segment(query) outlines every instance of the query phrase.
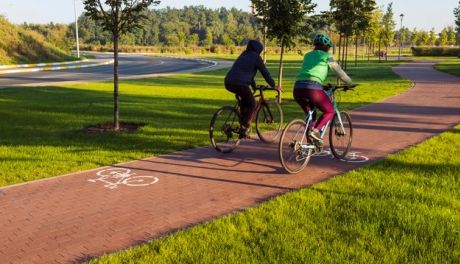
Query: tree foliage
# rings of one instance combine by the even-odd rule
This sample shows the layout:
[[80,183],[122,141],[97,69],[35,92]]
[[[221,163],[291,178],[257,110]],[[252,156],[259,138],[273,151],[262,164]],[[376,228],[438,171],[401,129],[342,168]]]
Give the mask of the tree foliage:
[[86,12],[86,16],[91,17],[94,21],[98,21],[103,30],[111,32],[114,36],[128,32],[142,27],[139,22],[147,17],[144,11],[152,4],[158,5],[161,1],[153,0],[105,0],[103,4],[100,0],[84,0],[84,4]]
[[292,47],[295,43],[294,41],[297,36],[301,35],[305,35],[306,32],[311,32],[311,24],[308,15],[313,12],[316,5],[310,0],[251,0],[255,8],[255,16],[258,17],[258,22],[263,26],[267,27],[267,34],[269,38],[278,40],[279,43],[283,42],[288,47]]
[[446,28],[444,28],[439,35],[439,45],[442,46],[446,46],[448,43],[449,39],[448,32]]
[[[84,4],[86,12],[86,16],[90,17],[95,21],[99,23],[103,30],[111,33],[113,39],[114,53],[114,121],[113,123],[115,131],[119,130],[120,126],[119,118],[118,79],[118,41],[122,35],[142,28],[140,21],[147,19],[145,12],[149,6],[153,4],[157,5],[161,1],[151,0],[105,0],[103,4],[100,0],[84,0]],[[129,35],[125,35],[125,37],[129,37]]]
[[382,34],[384,45],[387,47],[392,44],[393,40],[394,40],[396,23],[394,20],[393,3],[390,3],[387,7],[386,11],[383,16],[382,19]]
[[459,5],[458,7],[454,9],[455,20],[457,33],[460,34],[460,2],[459,0]]
[[[210,46],[214,44],[224,44],[224,39],[227,45],[240,45],[245,44],[248,40],[257,38],[260,34],[258,31],[255,18],[249,13],[234,8],[230,9],[222,8],[213,10],[202,6],[190,6],[179,9],[169,8],[150,10],[146,10],[144,13],[147,18],[139,22],[141,27],[132,32],[134,39],[135,45],[150,46],[159,46],[163,45],[172,46],[176,46],[183,33],[185,46],[192,45]],[[111,37],[104,33],[100,23],[95,23],[93,19],[89,17],[81,16],[78,23],[87,27],[81,27],[82,35],[82,41],[87,44],[104,45],[113,41]],[[121,44],[125,44],[121,39]]]
[[312,13],[316,5],[310,0],[252,0],[252,3],[255,9],[255,15],[262,27],[267,29],[267,36],[271,39],[276,39],[281,47],[281,51],[280,64],[278,76],[278,85],[282,86],[283,64],[284,47],[293,47],[295,43],[295,39],[300,35],[309,35],[307,33],[311,31],[311,22],[308,14]]
[[337,30],[343,35],[348,37],[358,32],[362,33],[369,28],[372,18],[372,13],[376,8],[376,4],[375,0],[331,0],[330,5],[331,10],[331,14],[336,26]]

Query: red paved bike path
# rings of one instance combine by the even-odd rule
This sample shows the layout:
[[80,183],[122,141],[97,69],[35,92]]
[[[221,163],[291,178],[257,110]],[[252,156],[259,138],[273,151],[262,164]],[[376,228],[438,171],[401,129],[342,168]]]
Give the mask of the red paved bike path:
[[156,184],[143,187],[131,187],[122,185],[115,189],[106,188],[102,182],[90,182],[102,168],[25,184],[0,188],[0,263],[59,263],[80,262],[92,257],[132,246],[161,235],[252,206],[275,195],[323,181],[347,171],[359,167],[420,142],[453,126],[460,123],[460,79],[433,70],[431,62],[407,64],[396,68],[396,72],[417,82],[415,87],[401,95],[351,112],[355,129],[353,151],[370,158],[368,163],[351,163],[335,160],[328,157],[315,157],[302,173],[295,175],[288,175],[283,172],[278,161],[276,145],[265,145],[256,141],[244,142],[236,152],[229,155],[222,155],[207,147],[121,164],[120,167],[129,168],[138,175],[154,176],[160,179]]

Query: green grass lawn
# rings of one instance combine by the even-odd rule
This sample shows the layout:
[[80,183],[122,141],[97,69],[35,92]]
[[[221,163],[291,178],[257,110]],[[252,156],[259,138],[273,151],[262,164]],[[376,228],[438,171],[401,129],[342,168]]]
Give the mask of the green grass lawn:
[[102,257],[91,263],[457,263],[460,259],[460,156],[458,152],[460,145],[460,125],[452,130],[405,151],[388,157],[383,161],[348,173],[312,187],[292,192],[250,209],[224,217],[214,221],[172,234],[139,247]]
[[[135,133],[84,134],[81,129],[88,125],[112,121],[113,108],[112,97],[113,84],[108,82],[61,86],[0,89],[0,96],[0,186],[29,181],[106,165],[210,144],[207,131],[212,114],[220,106],[234,103],[234,97],[223,88],[223,81],[226,69],[212,72],[187,74],[148,79],[123,81],[120,86],[120,108],[122,120],[147,124]],[[343,107],[349,109],[372,103],[402,92],[410,86],[409,82],[401,79],[391,71],[392,63],[370,64],[364,63],[350,70],[357,82],[362,84],[356,91],[343,94],[340,99]],[[292,98],[292,89],[293,81],[301,62],[301,56],[288,56],[286,64],[284,92],[284,98]],[[295,103],[286,100],[283,107],[286,114],[286,120],[302,116],[300,109]],[[272,59],[268,64],[272,73],[276,73],[277,63]]]
[[457,58],[453,59],[439,63],[436,66],[435,64],[435,69],[439,70],[440,71],[448,73],[453,75],[460,76],[460,58]]

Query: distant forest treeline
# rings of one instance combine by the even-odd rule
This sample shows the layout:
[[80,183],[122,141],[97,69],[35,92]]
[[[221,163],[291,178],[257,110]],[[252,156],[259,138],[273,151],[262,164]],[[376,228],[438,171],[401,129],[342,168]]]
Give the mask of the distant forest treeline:
[[[149,18],[142,22],[141,28],[125,34],[121,38],[121,45],[132,46],[153,46],[176,51],[186,49],[190,47],[206,49],[211,52],[215,49],[224,46],[232,50],[236,46],[244,46],[249,39],[262,39],[262,34],[253,15],[235,8],[229,9],[224,8],[212,9],[201,6],[190,6],[179,9],[169,8],[148,10],[145,14]],[[391,39],[384,44],[390,46],[398,45],[400,38],[405,46],[441,46],[454,45],[460,42],[460,37],[452,27],[447,27],[437,34],[433,30],[427,31],[404,28],[400,31],[394,28]],[[48,41],[63,50],[70,50],[75,48],[75,24],[30,24],[24,23],[21,27],[41,33]],[[107,50],[113,46],[110,33],[104,32],[99,24],[82,14],[78,20],[80,45],[85,49],[99,48]],[[304,36],[296,42],[305,45],[313,32],[305,32]],[[370,41],[368,36],[367,39],[358,36],[359,45],[364,45]],[[327,31],[336,42],[338,37],[333,28]],[[382,26],[378,20],[371,32],[378,32]],[[382,10],[377,9],[373,12],[377,19]],[[373,36],[371,40],[375,49],[377,36]],[[277,43],[269,42],[268,46],[276,47]]]
[[[191,46],[208,46],[216,44],[227,46],[235,46],[244,45],[250,39],[259,38],[261,34],[257,27],[255,19],[251,14],[235,8],[229,9],[224,8],[216,9],[211,9],[200,6],[191,6],[180,9],[168,8],[146,11],[147,19],[142,23],[142,27],[124,35],[121,40],[121,45],[158,46],[186,47]],[[51,24],[23,24],[22,26],[39,32],[59,47],[68,50],[75,46],[74,36],[75,32],[75,23],[67,25],[49,23]],[[110,33],[104,32],[99,24],[82,14],[78,20],[80,44],[110,46],[112,42]]]

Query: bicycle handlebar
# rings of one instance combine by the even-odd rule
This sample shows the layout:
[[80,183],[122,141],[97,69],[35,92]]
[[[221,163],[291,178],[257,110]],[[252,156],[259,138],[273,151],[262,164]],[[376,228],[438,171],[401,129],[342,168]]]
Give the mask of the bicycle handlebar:
[[323,86],[323,89],[328,90],[336,91],[337,90],[341,90],[345,91],[350,90],[354,90],[352,89],[356,87],[360,84],[348,85],[338,85],[328,84]]
[[261,94],[264,91],[269,90],[278,92],[277,93],[277,100],[279,104],[281,100],[281,90],[276,89],[273,87],[266,85],[259,85],[255,88],[258,90],[260,90]]

